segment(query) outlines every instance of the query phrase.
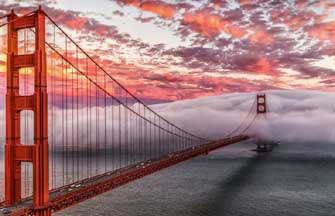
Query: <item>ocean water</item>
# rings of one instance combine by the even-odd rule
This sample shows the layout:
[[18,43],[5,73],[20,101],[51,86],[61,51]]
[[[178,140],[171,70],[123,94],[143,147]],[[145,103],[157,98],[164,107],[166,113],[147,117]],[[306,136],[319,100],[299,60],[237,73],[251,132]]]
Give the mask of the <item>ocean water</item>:
[[250,142],[239,143],[166,169],[149,176],[60,212],[56,215],[102,215],[125,216],[240,216],[256,216],[260,215],[267,216],[328,216],[335,215],[335,144],[309,143],[282,143],[276,146],[271,153],[259,154],[250,150],[255,146]]
[[166,169],[94,198],[58,213],[55,215],[84,215],[143,216],[247,216],[256,216],[260,215],[269,216],[328,216],[335,215],[335,144],[311,143],[279,143],[272,152],[259,154],[251,150],[255,147],[253,142],[249,141],[223,148],[218,150]]

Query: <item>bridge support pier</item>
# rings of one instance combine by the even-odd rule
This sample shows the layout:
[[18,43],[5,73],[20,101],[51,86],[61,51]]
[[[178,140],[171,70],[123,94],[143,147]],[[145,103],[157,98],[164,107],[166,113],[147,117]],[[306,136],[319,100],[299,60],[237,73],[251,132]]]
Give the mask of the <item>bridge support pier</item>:
[[[33,202],[35,215],[42,216],[46,216],[50,215],[49,202],[49,186],[48,145],[48,118],[47,81],[45,44],[45,13],[40,9],[30,15],[19,17],[13,12],[8,16],[8,43],[7,66],[7,82],[6,105],[6,133],[5,156],[5,201],[7,205],[12,205],[21,201],[21,162],[27,162],[32,163],[33,171]],[[25,110],[30,110],[34,112],[34,144],[21,144],[20,113]],[[35,29],[35,52],[31,54],[19,54],[18,49],[18,34],[19,30],[33,28]],[[19,76],[19,68],[33,68],[34,72],[34,93],[31,95],[20,95]]]
[[272,151],[272,143],[268,142],[258,142],[257,145],[256,151],[259,152],[268,152]]

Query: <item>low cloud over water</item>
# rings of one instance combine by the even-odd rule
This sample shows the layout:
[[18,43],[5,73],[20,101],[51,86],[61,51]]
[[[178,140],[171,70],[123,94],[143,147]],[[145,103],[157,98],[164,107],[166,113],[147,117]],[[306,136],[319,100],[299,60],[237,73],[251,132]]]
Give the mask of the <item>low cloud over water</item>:
[[[335,93],[331,93],[314,91],[296,91],[274,90],[265,92],[267,96],[268,113],[264,116],[257,117],[254,123],[247,133],[252,134],[257,134],[263,137],[283,141],[316,142],[335,143]],[[223,138],[232,132],[241,122],[247,115],[255,100],[256,93],[233,93],[216,96],[151,105],[154,110],[173,123],[186,130],[197,135],[213,139]],[[62,137],[57,135],[62,133],[61,115],[63,111],[59,108],[55,108],[54,112],[56,141]],[[5,131],[5,115],[3,106],[1,106],[0,115],[0,131],[1,143],[4,143]],[[118,125],[118,119],[107,113],[107,128],[111,128],[111,124]],[[32,122],[33,116],[28,114],[28,133],[32,134],[33,125]],[[79,136],[86,139],[87,131],[85,127],[81,130],[79,126]],[[71,117],[72,109],[69,109],[67,123],[72,126]],[[87,117],[82,117],[79,121],[79,125],[85,124],[88,120]],[[100,123],[104,125],[104,115],[100,115]],[[97,137],[104,137],[104,130],[101,130]],[[90,121],[95,122],[96,115],[92,115]],[[92,113],[97,112],[96,107],[92,107]],[[253,109],[251,114],[251,118],[257,110]],[[98,112],[103,113],[103,108],[100,107]],[[71,140],[72,133],[68,133],[69,139]],[[32,135],[29,135],[29,140],[33,139]],[[51,121],[51,115],[49,112],[49,121]],[[96,134],[93,134],[94,141]],[[96,124],[91,127],[95,128]],[[118,136],[116,132],[114,136]]]
[[[331,93],[314,91],[296,91],[274,90],[265,92],[267,96],[268,113],[264,116],[259,116],[248,132],[252,134],[256,133],[264,137],[284,141],[320,142],[335,143],[335,93]],[[235,93],[190,100],[186,100],[151,106],[157,111],[170,120],[178,125],[191,131],[207,137],[216,138],[224,137],[240,124],[249,111],[256,97],[256,93]]]

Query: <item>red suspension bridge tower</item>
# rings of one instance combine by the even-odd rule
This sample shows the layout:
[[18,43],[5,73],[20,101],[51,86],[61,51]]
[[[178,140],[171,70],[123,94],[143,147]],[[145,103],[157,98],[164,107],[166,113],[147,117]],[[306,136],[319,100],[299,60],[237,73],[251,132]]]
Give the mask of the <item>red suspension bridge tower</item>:
[[[39,10],[28,16],[18,17],[13,11],[8,17],[8,43],[7,66],[7,83],[6,106],[6,134],[5,157],[5,202],[9,205],[17,203],[21,200],[21,162],[27,162],[32,163],[33,171],[33,202],[36,215],[50,215],[50,211],[48,207],[49,202],[48,175],[48,123],[47,114],[48,110],[47,93],[46,55],[45,50],[45,15],[40,7]],[[21,143],[20,120],[20,112],[26,110],[30,110],[34,112],[34,144]],[[27,54],[23,55],[18,52],[19,48],[18,33],[20,29],[34,28],[35,34],[35,52],[31,54]],[[34,72],[34,93],[31,95],[20,95],[19,76],[19,68],[33,68]]]
[[257,94],[256,103],[257,101],[257,114],[266,114],[267,112],[266,99],[266,95],[264,94]]
[[[257,94],[256,99],[256,105],[257,117],[264,117],[265,119],[268,109],[267,111],[267,107],[266,94],[262,93],[263,94]],[[271,143],[267,140],[259,138],[258,137],[257,146],[257,152],[268,152],[272,150],[272,143]]]

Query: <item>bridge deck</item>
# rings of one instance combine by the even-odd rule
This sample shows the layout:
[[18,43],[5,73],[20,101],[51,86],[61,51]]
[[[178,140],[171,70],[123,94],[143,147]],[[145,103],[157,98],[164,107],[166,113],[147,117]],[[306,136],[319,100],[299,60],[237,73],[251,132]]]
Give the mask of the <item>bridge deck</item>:
[[[134,164],[112,172],[108,172],[104,174],[83,180],[51,191],[50,194],[50,207],[52,212],[56,212],[86,200],[135,180],[165,168],[197,156],[204,154],[222,147],[248,139],[249,137],[244,135],[240,135],[200,146],[190,148],[186,150],[167,155],[163,157]],[[0,205],[0,216],[5,215],[33,215],[34,213],[32,198],[27,198],[17,205],[15,206],[5,206],[4,204]]]

